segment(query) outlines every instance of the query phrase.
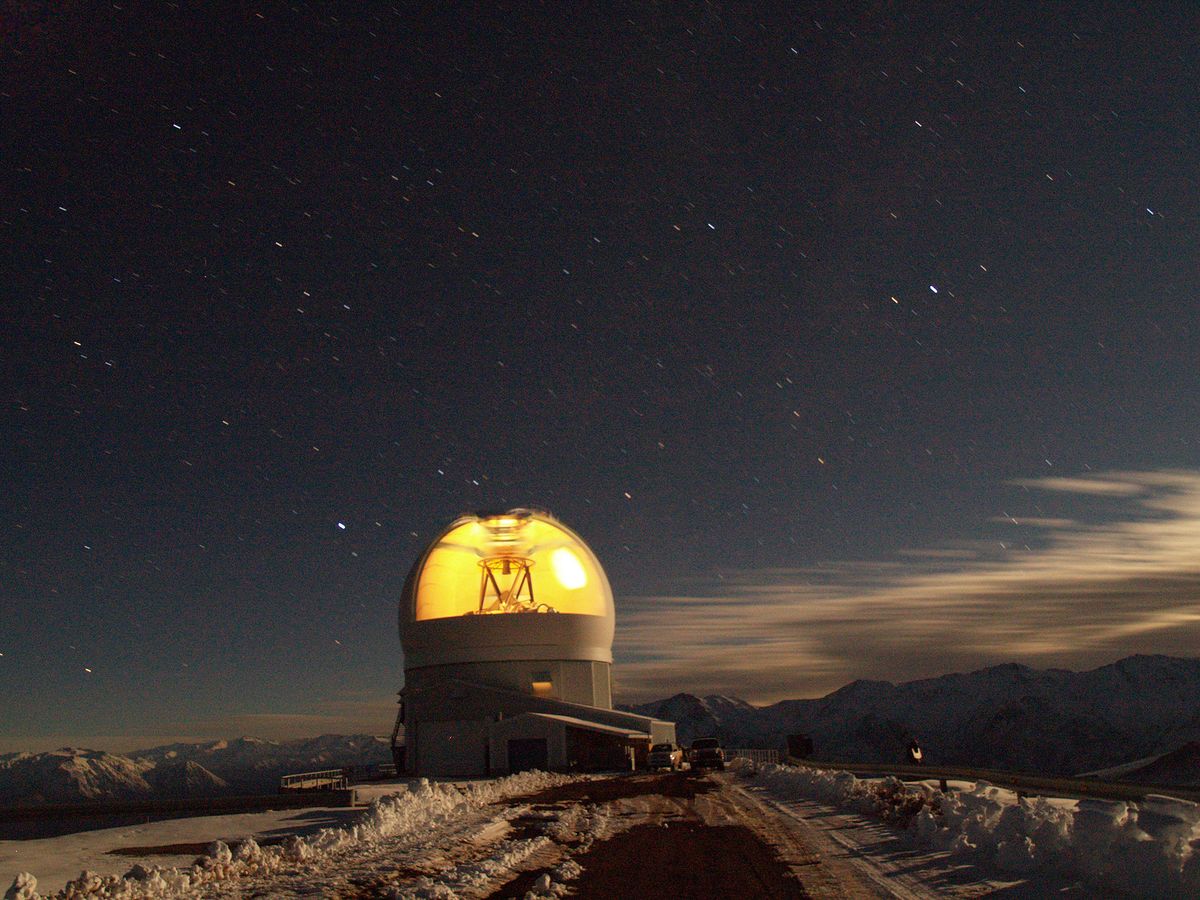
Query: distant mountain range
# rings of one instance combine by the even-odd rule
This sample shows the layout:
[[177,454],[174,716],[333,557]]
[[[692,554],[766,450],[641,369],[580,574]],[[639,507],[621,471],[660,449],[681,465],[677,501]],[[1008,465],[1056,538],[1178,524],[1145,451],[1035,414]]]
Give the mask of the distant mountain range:
[[388,742],[369,735],[326,735],[314,738],[279,742],[248,738],[192,744],[172,744],[119,755],[101,751],[69,748],[41,753],[13,753],[0,755],[0,807],[110,800],[158,799],[268,793],[276,792],[281,774],[391,762]]
[[820,699],[784,701],[760,708],[733,697],[681,695],[624,709],[676,722],[680,742],[707,735],[718,735],[727,746],[784,748],[786,734],[809,734],[815,745],[814,758],[835,761],[872,762],[901,761],[909,739],[917,738],[928,762],[1067,775],[1139,761],[1146,764],[1177,751],[1180,758],[1159,768],[1174,783],[1200,783],[1200,772],[1188,768],[1186,744],[1200,740],[1200,659],[1138,655],[1089,671],[1043,670],[1012,664],[898,684],[858,680]]
[[[1200,784],[1200,659],[1159,656],[1133,656],[1090,671],[1040,670],[1014,664],[898,684],[858,680],[818,700],[787,700],[761,708],[734,697],[681,695],[624,709],[676,722],[680,742],[715,734],[728,746],[784,748],[787,734],[810,735],[818,760],[857,762],[902,761],[909,740],[917,738],[929,762],[1067,775],[1089,771],[1098,777],[1165,784]],[[121,754],[70,748],[50,752],[0,754],[0,806],[271,793],[281,774],[391,762],[388,742],[370,735],[328,736],[280,742],[248,738],[192,744],[174,744]]]

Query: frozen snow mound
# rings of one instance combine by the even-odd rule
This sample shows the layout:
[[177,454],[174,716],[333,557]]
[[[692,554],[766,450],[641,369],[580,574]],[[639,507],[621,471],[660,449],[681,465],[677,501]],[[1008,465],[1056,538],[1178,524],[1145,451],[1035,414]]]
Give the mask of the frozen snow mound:
[[981,781],[964,792],[943,792],[926,784],[908,785],[895,778],[863,780],[848,772],[772,765],[758,767],[738,759],[732,767],[783,799],[810,799],[884,820],[907,832],[909,839],[922,846],[945,850],[1017,874],[1052,873],[1083,880],[1097,889],[1116,889],[1140,897],[1182,898],[1200,896],[1200,804],[1152,794],[1139,803],[1086,799],[1071,805],[1053,804],[1043,798],[1025,799]]

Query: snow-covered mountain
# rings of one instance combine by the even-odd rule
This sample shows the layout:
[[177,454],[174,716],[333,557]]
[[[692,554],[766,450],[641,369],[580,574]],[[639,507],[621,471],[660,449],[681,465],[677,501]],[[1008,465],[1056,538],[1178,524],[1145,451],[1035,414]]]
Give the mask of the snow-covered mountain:
[[186,798],[219,796],[230,793],[230,786],[228,782],[194,761],[184,761],[159,763],[146,773],[146,780],[152,785],[156,797]]
[[115,800],[157,799],[275,792],[281,775],[293,772],[371,765],[391,761],[388,742],[370,735],[325,735],[315,738],[278,742],[249,738],[193,744],[175,744],[118,755],[102,751],[68,748],[44,753],[16,753],[0,755],[0,806]]
[[782,745],[780,725],[762,709],[742,700],[721,695],[711,695],[701,698],[688,693],[680,693],[666,699],[634,706],[620,706],[622,709],[676,723],[677,738],[684,746],[696,737],[717,736],[723,739],[725,746],[762,747]]
[[100,751],[65,748],[60,750],[35,754],[19,753],[0,755],[0,805],[31,805],[45,803],[64,803],[95,800],[129,800],[153,796],[154,790],[145,777],[152,765]]
[[856,681],[824,697],[811,700],[785,700],[762,709],[732,698],[717,696],[700,698],[685,694],[631,708],[636,712],[676,721],[681,742],[703,735],[719,735],[728,746],[784,747],[785,734],[806,733],[814,740],[817,759],[852,761],[900,761],[910,738],[918,738],[930,762],[1014,769],[1064,775],[1116,765],[1137,758],[1158,756],[1200,739],[1200,659],[1159,656],[1133,656],[1090,671],[1040,670],[1012,664],[898,684],[880,681]]
[[280,776],[288,773],[380,764],[392,761],[389,742],[371,735],[323,735],[316,737],[278,742],[246,737],[195,744],[173,744],[132,752],[126,755],[140,762],[157,766],[192,762],[224,780],[235,793],[255,793],[275,790]]

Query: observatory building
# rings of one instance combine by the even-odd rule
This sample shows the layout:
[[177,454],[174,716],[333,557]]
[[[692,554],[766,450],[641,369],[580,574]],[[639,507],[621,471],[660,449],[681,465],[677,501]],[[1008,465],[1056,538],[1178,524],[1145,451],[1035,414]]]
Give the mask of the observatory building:
[[615,624],[612,592],[599,561],[579,536],[544,512],[518,509],[502,513],[463,516],[450,524],[420,555],[407,576],[399,606],[399,629],[405,664],[405,682],[392,743],[398,771],[416,775],[464,776],[511,772],[526,769],[591,769],[625,767],[644,756],[650,743],[675,741],[675,724],[612,709],[611,651]]

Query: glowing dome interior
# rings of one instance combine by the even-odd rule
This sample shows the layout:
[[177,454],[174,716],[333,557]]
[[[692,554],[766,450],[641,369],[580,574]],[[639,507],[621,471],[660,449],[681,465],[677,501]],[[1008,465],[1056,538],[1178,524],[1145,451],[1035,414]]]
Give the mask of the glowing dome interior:
[[473,615],[561,613],[602,616],[612,614],[611,590],[597,559],[581,539],[545,514],[526,510],[515,510],[501,514],[464,517],[455,522],[426,552],[416,581],[414,619],[423,620]]

